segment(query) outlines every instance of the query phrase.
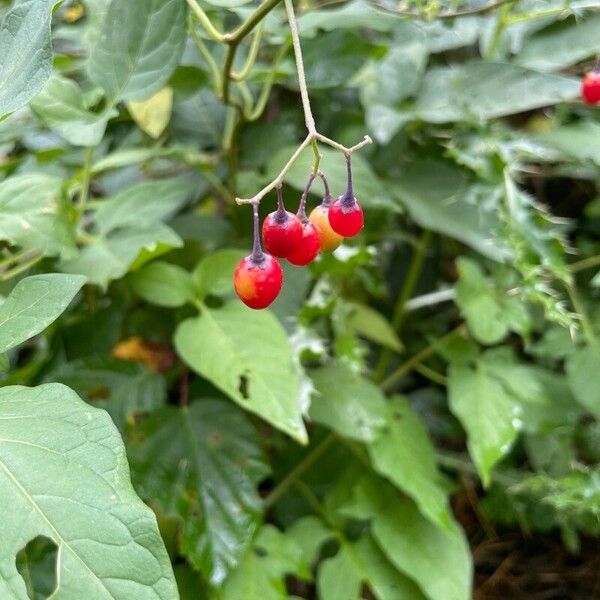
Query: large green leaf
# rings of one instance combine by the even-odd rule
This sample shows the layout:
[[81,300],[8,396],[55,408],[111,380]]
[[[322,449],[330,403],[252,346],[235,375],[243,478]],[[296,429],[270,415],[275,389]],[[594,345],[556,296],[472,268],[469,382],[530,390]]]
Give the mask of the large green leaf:
[[573,394],[580,404],[586,408],[594,415],[600,419],[600,348],[590,345],[580,348],[568,357],[566,363],[566,371],[569,385]]
[[53,8],[60,0],[26,0],[17,3],[4,16],[0,24],[0,53],[2,60],[0,67],[0,117],[19,109],[38,93],[50,75],[52,66],[52,51],[50,26]]
[[195,292],[191,275],[184,269],[176,265],[160,261],[156,261],[133,273],[129,279],[133,289],[137,294],[147,301],[158,306],[171,307],[181,306],[189,302],[193,302],[195,298]]
[[49,538],[58,546],[57,563],[58,589],[53,596],[71,600],[78,600],[84,597],[110,600],[157,599],[171,600],[178,597],[170,562],[159,533],[154,514],[137,497],[130,482],[125,449],[118,433],[107,414],[86,404],[72,391],[60,384],[48,384],[34,388],[11,386],[0,389],[0,488],[4,509],[0,518],[3,542],[0,551],[0,596],[9,600],[28,600],[25,584],[16,572],[15,555],[29,541],[39,535]]
[[408,164],[404,170],[400,179],[394,185],[394,190],[408,210],[412,218],[423,227],[460,240],[486,256],[495,260],[501,260],[510,255],[509,248],[493,234],[499,230],[498,210],[493,191],[489,188],[469,187],[463,173],[448,163],[426,158],[421,158]]
[[251,541],[261,517],[261,501],[255,487],[268,471],[257,437],[240,410],[227,401],[203,399],[194,402],[187,408],[167,408],[154,414],[143,423],[137,434],[142,443],[132,445],[130,452],[135,485],[141,496],[158,504],[166,514],[181,517],[183,524],[182,548],[185,554],[215,584],[220,583],[231,569],[235,567]]
[[175,343],[178,353],[195,371],[221,389],[246,410],[253,412],[302,443],[307,439],[299,404],[299,381],[293,361],[290,345],[285,332],[275,317],[268,311],[257,312],[248,309],[238,302],[230,302],[217,310],[205,308],[197,318],[187,319],[180,324],[175,335]]
[[426,596],[431,600],[469,600],[471,596],[471,560],[469,548],[458,525],[453,522],[451,531],[437,527],[422,516],[416,506],[411,500],[396,493],[388,484],[375,478],[364,477],[356,484],[353,498],[342,509],[343,513],[352,517],[371,521],[371,533],[378,546],[396,568],[416,582]]
[[55,274],[45,274],[28,277],[20,281],[0,306],[0,352],[4,352],[41,332],[56,319],[60,316],[86,281],[85,277],[75,275]]
[[61,254],[69,256],[75,251],[75,233],[67,215],[67,209],[61,196],[60,179],[40,173],[28,173],[7,178],[0,183],[0,238],[25,248],[37,249],[50,256]]
[[324,561],[320,566],[318,574],[318,585],[319,597],[323,600],[358,600],[364,597],[361,592],[363,584],[367,584],[375,594],[378,600],[420,600],[425,598],[415,583],[395,568],[369,535],[365,535],[356,543],[344,543],[335,556]]
[[63,364],[48,374],[47,380],[65,384],[75,390],[78,394],[89,402],[106,409],[118,426],[123,430],[128,423],[132,424],[136,415],[158,409],[164,404],[166,395],[165,380],[159,375],[150,371],[144,365],[129,361],[124,361],[104,356],[92,356],[77,359],[71,362]]
[[313,398],[309,414],[314,421],[326,425],[340,435],[361,441],[373,441],[381,429],[385,426],[387,419],[387,410],[385,398],[378,387],[341,364],[334,364],[315,370],[311,374],[317,393]]
[[96,146],[103,137],[107,122],[112,113],[109,111],[102,114],[96,114],[88,110],[85,104],[83,95],[77,84],[73,81],[54,73],[42,90],[30,104],[31,108],[42,121],[50,128],[58,132],[71,144],[85,146]]
[[590,121],[586,121],[560,127],[537,134],[532,137],[534,142],[541,143],[559,151],[575,159],[583,162],[590,161],[600,167],[600,124]]
[[88,65],[88,72],[93,82],[103,88],[110,103],[120,100],[143,100],[159,90],[168,80],[178,63],[181,56],[186,35],[185,22],[186,4],[178,0],[140,0],[133,2],[126,0],[113,0],[106,14],[102,31],[90,54]]
[[194,283],[200,298],[204,298],[207,294],[218,295],[223,295],[233,292],[233,279],[231,275],[236,265],[243,257],[249,253],[247,250],[230,249],[226,249],[212,253],[201,260],[194,270],[192,275]]
[[560,75],[539,73],[513,64],[474,61],[466,64],[432,68],[427,73],[413,108],[415,116],[428,122],[441,123],[464,120],[469,121],[497,118],[538,108],[577,98],[579,94],[580,79]]
[[386,427],[378,433],[374,441],[368,444],[368,451],[374,470],[386,477],[401,490],[413,498],[421,513],[434,523],[447,528],[451,527],[451,519],[448,507],[446,491],[443,486],[442,478],[437,468],[434,447],[423,424],[403,397],[395,397],[390,402]]

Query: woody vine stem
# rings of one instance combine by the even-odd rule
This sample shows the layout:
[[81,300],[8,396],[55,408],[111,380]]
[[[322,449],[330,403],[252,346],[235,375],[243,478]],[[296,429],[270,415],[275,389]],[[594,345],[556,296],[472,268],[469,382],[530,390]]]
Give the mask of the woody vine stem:
[[292,0],[284,0],[287,17],[291,33],[299,85],[307,132],[307,136],[293,154],[276,178],[252,197],[247,199],[236,198],[237,204],[250,204],[257,205],[266,194],[282,185],[285,176],[303,151],[310,145],[313,149],[315,156],[315,161],[313,167],[313,175],[317,176],[320,162],[322,157],[318,149],[318,142],[324,143],[342,152],[345,157],[349,157],[355,151],[372,142],[371,138],[367,135],[358,143],[351,147],[347,147],[325,136],[317,131],[311,108],[306,81],[302,53],[297,25]]

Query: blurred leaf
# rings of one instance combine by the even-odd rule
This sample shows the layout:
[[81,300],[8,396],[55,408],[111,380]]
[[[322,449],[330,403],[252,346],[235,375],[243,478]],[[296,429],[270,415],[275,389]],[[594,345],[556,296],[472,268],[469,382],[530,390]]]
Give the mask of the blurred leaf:
[[50,75],[52,67],[51,22],[53,8],[60,0],[22,0],[4,14],[0,26],[2,33],[0,40],[0,54],[2,58],[2,64],[0,68],[0,118],[26,105],[40,90]]
[[153,138],[158,139],[164,131],[168,125],[170,120],[173,100],[173,90],[169,87],[164,87],[150,97],[145,100],[139,101],[131,101],[127,103],[127,107],[131,115],[140,128]]
[[181,306],[196,299],[191,275],[179,266],[160,261],[156,261],[131,274],[129,281],[134,291],[145,300],[158,306],[171,307]]
[[261,519],[261,502],[255,487],[268,471],[257,437],[241,411],[226,401],[203,399],[191,403],[187,408],[166,408],[145,420],[138,431],[141,442],[132,445],[130,451],[136,487],[143,497],[158,504],[166,514],[181,517],[183,530],[182,550],[196,568],[200,569],[213,584],[219,584],[238,563],[249,544]]
[[235,267],[240,260],[249,253],[249,251],[230,249],[217,251],[204,258],[197,266],[191,275],[199,297],[202,298],[209,294],[218,295],[224,295],[233,292],[233,274]]
[[[275,317],[267,311],[253,311],[234,300],[217,310],[204,309],[198,317],[185,320],[179,325],[175,334],[175,345],[179,354],[189,366],[227,394],[243,408],[257,414],[277,428],[285,432],[301,443],[305,443],[307,439],[298,401],[299,385],[287,336]],[[265,338],[269,340],[269,344],[264,343]]]
[[62,314],[86,281],[84,277],[74,275],[52,274],[44,274],[28,277],[19,281],[15,287],[0,306],[0,352],[4,352],[13,347],[40,333]]
[[345,515],[371,521],[371,533],[377,544],[393,565],[417,583],[427,598],[431,600],[469,600],[471,596],[471,580],[472,572],[470,551],[459,527],[454,524],[451,532],[436,526],[422,516],[412,501],[397,494],[389,485],[374,478],[363,477],[359,482],[351,499],[342,509]]
[[82,146],[96,146],[103,137],[108,119],[113,115],[112,111],[96,114],[92,112],[85,106],[83,94],[75,82],[54,73],[41,91],[30,104],[31,108],[43,123],[60,134],[71,144]]
[[575,159],[583,162],[592,161],[595,165],[600,166],[600,124],[590,121],[585,121],[552,129],[532,136],[533,141],[547,145]]
[[297,546],[301,549],[304,561],[309,565],[313,563],[317,560],[320,549],[324,542],[334,536],[334,532],[327,528],[318,517],[312,515],[308,515],[297,520],[285,533],[286,538],[294,541]]
[[132,423],[134,417],[139,414],[153,411],[161,407],[166,399],[166,390],[165,379],[138,363],[128,362],[105,356],[91,356],[63,364],[50,372],[46,379],[69,386],[89,403],[106,409],[121,430],[125,430],[126,426]]
[[397,487],[414,500],[423,516],[442,528],[451,528],[451,519],[448,507],[446,491],[443,486],[442,477],[437,468],[434,447],[423,424],[403,397],[395,397],[390,402],[386,427],[377,433],[375,440],[370,442],[367,447],[374,470],[387,478]]
[[311,377],[315,385],[318,395],[313,396],[309,416],[316,422],[326,425],[340,435],[361,441],[369,442],[375,439],[380,429],[386,424],[387,412],[385,398],[377,386],[353,372],[341,364],[333,364],[311,372]]
[[351,305],[352,312],[348,322],[348,326],[359,335],[371,341],[399,352],[403,349],[402,344],[391,324],[382,314],[371,308],[365,305],[353,303]]
[[578,402],[598,418],[600,418],[600,350],[597,346],[589,345],[578,349],[572,354],[567,357],[566,364],[566,370],[568,382],[573,393]]
[[60,254],[72,256],[75,246],[75,235],[73,226],[67,214],[67,207],[63,205],[60,187],[61,181],[57,178],[39,173],[29,173],[10,177],[0,183],[0,238],[22,247],[41,250],[45,255],[52,256]]
[[72,391],[60,384],[49,384],[33,388],[10,386],[0,390],[0,426],[1,468],[0,490],[5,503],[2,513],[3,551],[7,558],[4,574],[0,581],[0,597],[28,599],[23,579],[17,573],[14,557],[30,540],[39,535],[49,538],[58,545],[57,566],[58,594],[64,597],[109,597],[121,599],[177,596],[173,572],[152,512],[135,494],[129,480],[129,471],[124,447],[116,429],[107,414],[86,404]]
[[290,597],[287,592],[284,578],[286,574],[294,574],[304,579],[311,580],[310,570],[303,559],[301,549],[291,540],[273,526],[267,524],[260,529],[252,547],[243,558],[239,568],[235,570],[225,582],[222,591],[222,600],[235,600],[259,598],[263,600],[288,600]]
[[142,0],[138,2],[112,1],[106,13],[102,31],[90,53],[87,66],[89,75],[93,82],[104,89],[109,104],[113,104],[120,100],[144,100],[162,88],[172,74],[180,59],[186,35],[185,12],[185,4],[177,0]]

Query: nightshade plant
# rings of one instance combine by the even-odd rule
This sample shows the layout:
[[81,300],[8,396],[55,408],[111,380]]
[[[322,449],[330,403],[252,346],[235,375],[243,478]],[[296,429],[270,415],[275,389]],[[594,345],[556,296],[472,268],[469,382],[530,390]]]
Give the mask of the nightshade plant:
[[597,1],[582,0],[453,0],[449,2],[350,0],[336,4],[266,0],[19,0],[0,2],[0,368],[0,599],[310,600],[465,600],[496,597],[593,598],[597,591],[597,540],[599,532],[600,388],[600,169],[597,59],[600,22]]

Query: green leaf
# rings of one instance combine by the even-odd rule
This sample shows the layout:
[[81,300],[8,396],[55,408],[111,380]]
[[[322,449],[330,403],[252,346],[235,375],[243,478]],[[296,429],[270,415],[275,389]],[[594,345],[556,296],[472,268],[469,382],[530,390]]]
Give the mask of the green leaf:
[[[172,248],[182,246],[182,241],[170,228],[162,224],[158,223],[152,225],[135,227],[127,227],[117,230],[105,238],[99,238],[92,243],[82,248],[78,256],[71,260],[61,263],[61,268],[64,272],[85,274],[89,282],[96,284],[105,289],[110,281],[124,276],[146,250],[150,253],[148,259],[161,254]],[[139,260],[142,265],[145,260]]]
[[364,597],[361,593],[362,585],[366,584],[375,593],[378,600],[420,600],[424,598],[420,590],[412,581],[397,570],[389,561],[370,536],[366,534],[356,543],[344,543],[336,555],[324,561],[320,566],[318,576],[318,585],[319,597],[323,600],[358,600]]
[[427,158],[420,158],[409,163],[403,171],[401,179],[394,184],[394,190],[414,220],[422,227],[460,240],[482,254],[494,260],[502,260],[510,256],[510,252],[504,243],[493,233],[498,231],[500,225],[496,203],[489,199],[494,196],[489,187],[469,186],[462,172],[449,163]]
[[559,22],[554,23],[529,37],[520,53],[516,56],[515,61],[521,65],[539,71],[558,71],[595,55],[600,52],[600,15],[591,13],[583,18],[572,18]]
[[156,261],[131,274],[129,281],[134,291],[145,300],[153,304],[166,307],[178,307],[195,300],[195,293],[191,276],[186,270],[176,265],[160,261]]
[[85,104],[83,95],[77,84],[73,81],[54,73],[42,90],[30,104],[31,108],[43,123],[60,134],[71,144],[82,146],[95,146],[101,141],[109,118],[114,115],[112,111],[96,114],[88,110]]
[[585,121],[548,130],[535,135],[531,137],[532,141],[543,144],[579,161],[585,162],[590,161],[600,167],[600,124],[590,121]]
[[144,100],[163,87],[179,62],[186,37],[185,4],[179,0],[142,0],[135,2],[120,0],[113,0],[106,14],[102,31],[88,58],[88,72],[91,79],[95,84],[103,88],[110,105],[120,100]]
[[398,494],[387,484],[375,478],[364,477],[356,484],[353,499],[342,508],[343,513],[352,517],[371,521],[371,533],[380,549],[395,567],[419,585],[425,596],[431,600],[469,600],[471,596],[471,582],[472,572],[470,551],[460,528],[454,523],[451,531],[437,527],[422,516],[414,503],[409,499]]
[[137,431],[142,443],[132,445],[130,451],[135,484],[141,496],[157,503],[166,514],[180,517],[183,525],[182,549],[194,566],[202,571],[213,584],[221,583],[229,571],[236,566],[247,548],[260,521],[262,504],[255,487],[268,471],[257,436],[241,411],[226,401],[203,399],[191,403],[188,409],[166,408],[148,418]]
[[288,600],[290,597],[287,592],[284,578],[286,574],[293,574],[307,580],[311,579],[310,570],[302,558],[302,553],[300,549],[294,542],[271,525],[265,525],[260,529],[252,547],[246,554],[241,564],[230,576],[225,582],[222,591],[222,600],[235,600],[260,598],[262,600]]
[[469,452],[486,487],[490,483],[490,470],[509,450],[516,437],[520,423],[522,412],[519,400],[509,393],[502,383],[488,372],[485,362],[479,358],[473,368],[463,364],[450,364],[448,379],[449,404],[452,411],[459,419],[467,432]]
[[594,415],[600,419],[600,349],[595,346],[589,345],[577,349],[574,353],[567,357],[566,364],[566,370],[568,382],[573,394],[579,403],[586,408]]
[[520,333],[526,333],[529,327],[529,319],[527,309],[523,304],[522,299],[515,295],[509,296],[507,292],[502,292],[496,289],[492,282],[485,277],[483,271],[475,261],[464,258],[460,258],[457,262],[460,279],[456,286],[456,301],[462,312],[475,339],[484,344],[494,344],[504,339],[511,330]]
[[175,334],[175,345],[179,354],[189,366],[224,392],[245,409],[257,414],[277,428],[287,433],[301,443],[305,443],[307,439],[299,404],[299,383],[287,336],[276,318],[268,311],[253,311],[234,301],[226,304],[219,310],[204,309],[199,317],[185,320],[179,326]]
[[535,72],[516,65],[501,63],[473,61],[469,63],[429,69],[413,108],[416,117],[432,123],[443,123],[455,121],[475,121],[502,117],[578,98],[580,82],[578,78]]
[[380,345],[399,352],[403,349],[402,344],[390,322],[380,313],[372,308],[363,304],[351,303],[352,312],[348,321],[348,325],[354,332],[363,337]]
[[[399,207],[390,197],[389,192],[377,177],[363,157],[358,153],[352,156],[354,190],[357,198],[366,208],[383,208],[399,213]],[[331,193],[335,196],[344,192],[347,184],[347,173],[343,155],[339,152],[326,147],[320,147],[320,151],[323,157],[320,166],[321,170],[326,173],[331,189]],[[298,190],[303,190],[306,184],[307,174],[311,172],[314,160],[314,155],[311,149],[307,148],[300,156],[286,175],[286,182]],[[297,147],[284,147],[274,154],[269,163],[267,171],[270,177],[275,177],[294,152]],[[316,181],[312,189],[314,193],[322,197],[322,189]]]
[[40,249],[45,255],[52,256],[60,254],[68,256],[73,253],[75,246],[75,233],[67,214],[67,209],[61,196],[61,179],[39,173],[30,173],[10,177],[0,183],[0,238],[23,248]]
[[125,361],[106,356],[91,356],[77,359],[61,365],[47,375],[46,380],[61,383],[70,387],[89,402],[107,410],[115,423],[121,430],[134,423],[134,417],[140,414],[156,410],[164,404],[166,397],[166,386],[163,377],[150,371],[144,365],[130,361]]
[[112,231],[129,226],[134,227],[142,227],[155,224],[165,220],[174,214],[190,199],[195,188],[194,183],[184,179],[166,179],[157,181],[145,181],[123,189],[112,197],[105,200],[95,215],[96,227],[101,234],[105,235]]
[[220,295],[224,295],[233,292],[233,272],[238,262],[249,253],[248,251],[232,249],[227,249],[215,252],[203,258],[192,273],[192,277],[195,285],[196,291],[200,298],[204,298],[207,294]]
[[293,540],[302,551],[302,555],[306,563],[310,565],[317,560],[320,549],[324,542],[334,536],[334,533],[324,525],[322,520],[317,517],[312,515],[308,515],[297,520],[285,533],[286,538]]
[[51,24],[52,10],[59,0],[25,0],[18,3],[5,13],[0,24],[0,54],[2,58],[0,69],[0,118],[26,105],[40,90],[50,75],[52,66]]
[[387,421],[387,410],[385,397],[376,385],[353,372],[342,364],[333,364],[314,371],[310,374],[318,394],[313,397],[309,414],[312,420],[327,426],[340,435],[361,441],[369,442],[374,440]]
[[24,582],[17,573],[14,556],[27,542],[39,535],[47,537],[58,546],[57,563],[58,597],[65,598],[160,599],[169,600],[177,597],[174,575],[152,511],[139,500],[131,486],[125,450],[118,432],[105,412],[91,407],[79,399],[75,393],[60,384],[48,384],[34,388],[11,386],[0,389],[0,492],[4,502],[0,525],[3,535],[3,565],[0,587],[0,597],[28,600]]
[[128,109],[133,118],[140,128],[153,138],[158,139],[164,131],[168,125],[170,120],[173,100],[173,89],[167,86],[161,89],[148,99],[137,102],[132,101],[127,104]]
[[75,275],[53,274],[43,274],[25,278],[19,282],[0,306],[0,352],[4,352],[13,347],[40,333],[63,313],[85,282],[85,277]]
[[388,409],[388,420],[386,426],[367,447],[374,470],[385,477],[414,500],[423,516],[442,527],[450,528],[452,523],[448,507],[446,490],[443,485],[442,477],[437,468],[434,447],[422,422],[412,409],[406,399],[396,396],[390,402]]

